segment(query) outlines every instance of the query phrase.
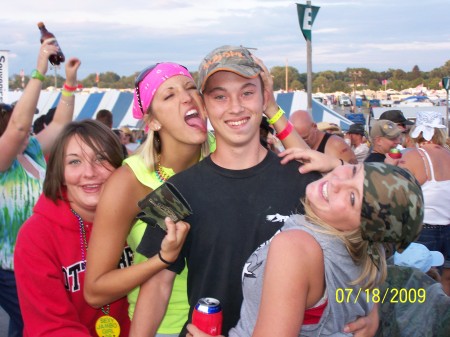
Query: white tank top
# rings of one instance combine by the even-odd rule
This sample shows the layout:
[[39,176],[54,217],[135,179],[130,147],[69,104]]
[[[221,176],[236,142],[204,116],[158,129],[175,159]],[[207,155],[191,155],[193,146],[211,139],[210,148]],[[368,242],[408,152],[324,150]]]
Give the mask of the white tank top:
[[428,180],[421,186],[423,190],[425,211],[424,214],[424,223],[432,225],[450,225],[450,180],[440,181],[435,180],[433,164],[427,152],[422,148],[417,148],[426,156],[422,156],[423,161],[427,160],[430,168],[430,177],[427,175]]

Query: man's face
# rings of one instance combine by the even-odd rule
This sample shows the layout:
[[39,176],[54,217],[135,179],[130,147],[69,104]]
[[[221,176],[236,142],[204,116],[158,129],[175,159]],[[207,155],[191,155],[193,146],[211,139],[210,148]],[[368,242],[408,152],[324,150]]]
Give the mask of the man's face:
[[380,153],[385,154],[389,152],[391,150],[389,149],[395,148],[399,143],[400,145],[400,136],[394,139],[389,139],[385,137],[377,137],[376,141],[378,146],[377,147],[376,151]]
[[203,97],[209,119],[214,129],[218,143],[222,140],[232,146],[241,146],[248,143],[259,143],[260,124],[264,107],[265,98],[263,94],[262,85],[260,78],[248,79],[228,71],[220,71],[210,76],[205,87]]

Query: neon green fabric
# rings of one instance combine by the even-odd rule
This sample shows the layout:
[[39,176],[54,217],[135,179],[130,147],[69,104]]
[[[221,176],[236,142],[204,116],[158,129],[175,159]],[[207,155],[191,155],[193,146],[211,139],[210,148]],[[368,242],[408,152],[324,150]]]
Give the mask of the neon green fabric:
[[[184,324],[187,320],[189,308],[187,297],[187,268],[185,268],[181,274],[175,277],[174,285],[165,316],[158,330],[158,334],[176,334],[180,332]],[[147,168],[139,155],[133,155],[124,161],[133,171],[139,181],[146,186],[155,189],[162,184],[157,178],[155,173]],[[129,245],[133,251],[133,263],[136,264],[147,260],[146,257],[136,252],[136,248],[140,242],[146,227],[146,223],[138,220],[132,228],[127,239]],[[129,310],[130,319],[132,319],[139,292],[140,287],[137,287],[128,294]],[[165,168],[165,171],[172,175],[175,173],[170,169]]]

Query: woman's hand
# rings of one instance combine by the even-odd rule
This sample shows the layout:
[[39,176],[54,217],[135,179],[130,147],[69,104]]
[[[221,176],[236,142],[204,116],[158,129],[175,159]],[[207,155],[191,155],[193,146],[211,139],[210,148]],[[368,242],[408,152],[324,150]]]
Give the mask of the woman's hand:
[[73,57],[66,61],[65,67],[66,77],[66,81],[67,85],[74,87],[78,86],[77,85],[77,71],[81,64],[81,61],[77,58]]
[[49,57],[54,54],[56,54],[59,49],[58,47],[54,45],[47,41],[44,41],[41,45],[39,55],[38,53],[37,66],[37,70],[43,75],[47,74]]
[[[188,333],[185,335],[188,337],[208,337],[213,336],[199,330],[196,326],[192,324],[188,324],[187,327]],[[218,336],[221,337],[225,337],[222,335]]]
[[175,223],[168,217],[165,218],[165,223],[167,227],[167,233],[161,244],[161,254],[166,261],[172,262],[176,261],[179,254],[187,236],[190,226],[189,224],[183,221],[179,221]]

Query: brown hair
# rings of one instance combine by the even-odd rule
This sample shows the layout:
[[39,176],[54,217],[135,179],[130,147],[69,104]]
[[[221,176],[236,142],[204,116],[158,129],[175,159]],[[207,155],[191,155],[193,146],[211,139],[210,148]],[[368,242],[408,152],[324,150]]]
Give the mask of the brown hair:
[[95,152],[105,158],[108,163],[117,168],[121,166],[123,159],[123,155],[122,148],[117,136],[106,126],[100,122],[93,120],[84,120],[79,122],[72,122],[66,125],[55,141],[51,149],[45,178],[43,186],[43,192],[45,196],[55,202],[63,197],[62,189],[64,182],[64,171],[65,167],[64,160],[67,145],[72,137],[77,136]]
[[96,120],[100,121],[101,122],[110,128],[112,128],[113,124],[113,115],[111,111],[106,109],[103,109],[99,110],[96,116]]
[[11,105],[3,103],[0,103],[0,136],[2,136],[6,129],[8,125],[10,118],[12,114],[13,108]]

